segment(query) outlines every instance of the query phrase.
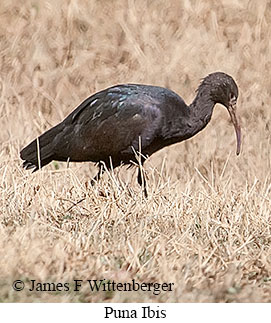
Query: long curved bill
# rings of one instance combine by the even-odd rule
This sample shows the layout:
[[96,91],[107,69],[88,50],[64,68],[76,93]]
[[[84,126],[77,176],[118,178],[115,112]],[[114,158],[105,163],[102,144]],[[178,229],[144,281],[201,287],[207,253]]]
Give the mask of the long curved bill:
[[238,155],[240,154],[241,146],[241,129],[239,121],[236,115],[236,102],[230,104],[228,109],[231,119],[232,122],[234,126],[236,134],[237,143],[237,147],[236,154]]

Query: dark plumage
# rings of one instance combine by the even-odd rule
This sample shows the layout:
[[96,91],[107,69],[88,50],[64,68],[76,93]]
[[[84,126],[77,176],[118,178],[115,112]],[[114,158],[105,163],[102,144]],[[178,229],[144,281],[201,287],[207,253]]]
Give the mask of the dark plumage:
[[[103,165],[114,168],[122,164],[138,163],[135,153],[139,151],[145,156],[149,156],[163,147],[185,140],[193,136],[205,127],[211,118],[215,103],[222,103],[228,110],[235,128],[237,137],[237,155],[240,151],[241,137],[240,126],[235,114],[238,91],[237,85],[231,76],[221,72],[215,72],[204,78],[197,91],[196,97],[188,107],[183,99],[172,91],[162,87],[134,84],[127,84],[114,86],[92,95],[83,102],[69,115],[60,123],[47,131],[33,141],[21,151],[20,156],[24,161],[23,166],[27,169],[34,168],[34,172],[54,160],[79,162],[88,161],[97,162],[99,166],[99,171],[94,180],[98,180],[103,172]],[[143,186],[146,195],[146,185],[144,176],[139,169],[138,176],[138,183]]]

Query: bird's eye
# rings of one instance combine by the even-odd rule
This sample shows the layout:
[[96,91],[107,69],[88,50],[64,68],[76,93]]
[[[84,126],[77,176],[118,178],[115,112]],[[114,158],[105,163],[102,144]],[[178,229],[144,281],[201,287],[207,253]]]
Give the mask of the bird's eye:
[[236,100],[236,96],[231,92],[230,93],[230,99],[231,101]]

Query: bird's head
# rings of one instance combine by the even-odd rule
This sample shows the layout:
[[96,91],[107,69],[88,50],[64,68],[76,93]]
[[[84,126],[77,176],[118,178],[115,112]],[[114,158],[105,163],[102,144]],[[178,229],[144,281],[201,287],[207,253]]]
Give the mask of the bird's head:
[[236,150],[237,156],[240,152],[241,144],[241,129],[240,124],[236,115],[236,106],[238,95],[238,88],[236,83],[232,77],[222,72],[216,72],[209,75],[203,79],[201,86],[205,88],[208,87],[210,92],[209,92],[211,96],[211,100],[215,103],[219,103],[225,106],[230,114],[231,120],[235,128],[236,135],[237,139],[237,152]]

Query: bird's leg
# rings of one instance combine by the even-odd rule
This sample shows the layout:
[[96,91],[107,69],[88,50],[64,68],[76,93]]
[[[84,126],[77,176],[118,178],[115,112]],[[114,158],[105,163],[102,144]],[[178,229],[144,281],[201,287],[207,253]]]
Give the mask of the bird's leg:
[[91,181],[91,185],[93,186],[95,185],[97,181],[99,181],[105,170],[105,169],[102,163],[99,163],[98,167],[99,167],[98,173],[96,175]]
[[146,180],[145,175],[143,171],[142,167],[139,166],[138,169],[138,184],[142,187],[145,197],[147,198],[148,196],[146,184]]

